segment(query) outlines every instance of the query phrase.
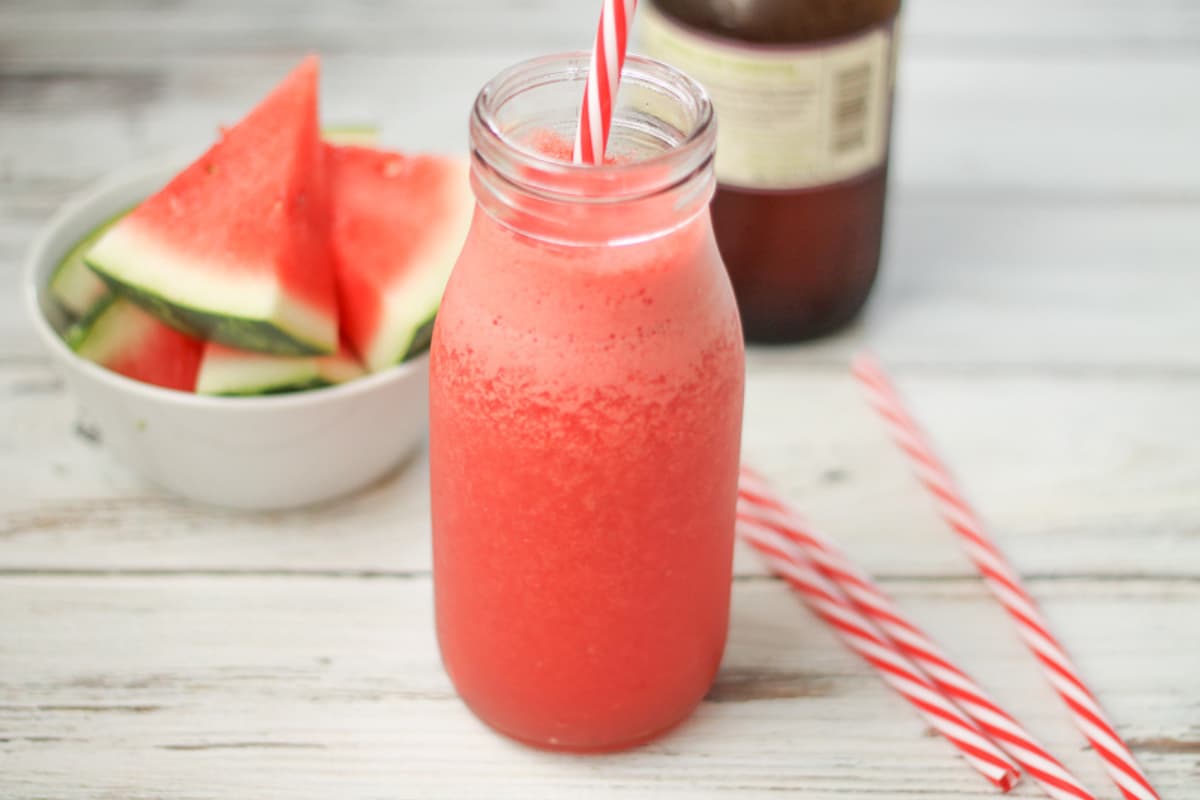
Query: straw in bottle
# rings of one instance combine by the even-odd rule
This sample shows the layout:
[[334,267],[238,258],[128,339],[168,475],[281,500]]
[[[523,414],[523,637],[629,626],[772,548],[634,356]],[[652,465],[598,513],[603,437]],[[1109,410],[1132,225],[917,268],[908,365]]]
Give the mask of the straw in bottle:
[[628,33],[636,7],[636,0],[604,0],[591,57],[574,148],[574,162],[584,164],[603,164],[612,121],[612,114],[627,50]]

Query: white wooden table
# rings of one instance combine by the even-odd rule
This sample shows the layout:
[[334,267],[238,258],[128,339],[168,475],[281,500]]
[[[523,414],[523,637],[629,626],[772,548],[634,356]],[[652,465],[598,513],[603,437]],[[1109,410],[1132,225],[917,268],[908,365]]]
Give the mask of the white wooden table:
[[[0,5],[0,796],[21,798],[440,797],[986,797],[993,791],[744,552],[740,552],[726,664],[708,700],[679,732],[630,754],[579,758],[536,753],[490,734],[459,704],[439,664],[432,628],[425,462],[421,461],[350,500],[300,513],[248,516],[187,505],[148,486],[75,431],[73,403],[39,351],[18,303],[19,262],[34,231],[68,195],[133,158],[201,143],[248,107],[308,49],[324,54],[326,119],[381,124],[386,142],[409,148],[465,147],[465,115],[474,91],[500,67],[528,55],[589,45],[593,4],[555,0],[369,2],[4,0]],[[1189,0],[1007,0],[909,0],[906,16],[884,277],[860,326],[815,346],[754,351],[750,356],[746,451],[1095,790],[1116,797],[1094,758],[858,397],[844,367],[849,353],[865,343],[882,354],[1165,797],[1200,797],[1200,89],[1200,4]],[[1039,796],[1028,780],[1015,795]]]

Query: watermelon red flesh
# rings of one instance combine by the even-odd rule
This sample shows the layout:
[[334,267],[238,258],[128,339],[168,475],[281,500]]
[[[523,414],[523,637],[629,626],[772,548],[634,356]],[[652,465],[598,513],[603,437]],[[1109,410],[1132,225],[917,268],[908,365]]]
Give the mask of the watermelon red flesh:
[[348,381],[363,375],[364,371],[347,345],[342,344],[337,354],[325,356],[278,356],[235,349],[209,342],[204,349],[196,385],[196,393],[212,395],[255,395],[295,391],[332,385]]
[[117,290],[180,330],[237,347],[281,354],[333,353],[337,346],[337,293],[329,255],[324,166],[317,119],[318,61],[310,56],[241,122],[229,129],[209,151],[110,230],[86,256],[87,263]]
[[166,325],[139,307],[122,298],[113,298],[72,336],[72,345],[78,355],[135,380],[167,388],[190,392],[194,390],[204,343]]
[[426,348],[434,317],[452,267],[465,240],[474,208],[466,159],[432,155],[412,156],[360,147],[326,145],[332,217],[331,240],[338,283],[343,332],[370,371],[378,371],[406,359]]

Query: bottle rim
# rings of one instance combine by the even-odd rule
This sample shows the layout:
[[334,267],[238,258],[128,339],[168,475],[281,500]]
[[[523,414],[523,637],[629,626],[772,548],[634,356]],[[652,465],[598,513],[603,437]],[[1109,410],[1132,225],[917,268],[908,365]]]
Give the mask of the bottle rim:
[[[711,174],[716,142],[716,118],[708,94],[697,81],[661,61],[632,54],[627,57],[622,74],[622,92],[646,88],[673,105],[683,126],[675,129],[675,141],[661,141],[662,149],[637,158],[596,165],[571,163],[540,152],[512,135],[500,119],[505,105],[524,93],[566,83],[573,84],[575,101],[568,110],[576,120],[588,74],[590,54],[578,51],[538,57],[517,63],[500,72],[481,89],[472,108],[470,131],[473,168],[482,168],[514,189],[551,201],[596,205],[635,201],[669,191],[705,173]],[[614,110],[613,133],[609,144],[620,136],[619,132],[637,124],[627,115],[646,111],[618,105]]]

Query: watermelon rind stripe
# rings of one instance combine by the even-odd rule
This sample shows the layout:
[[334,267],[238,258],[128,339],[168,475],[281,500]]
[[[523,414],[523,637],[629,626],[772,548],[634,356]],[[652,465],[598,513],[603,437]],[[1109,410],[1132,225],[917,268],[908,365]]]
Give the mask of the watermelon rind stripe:
[[334,385],[362,376],[364,372],[361,366],[343,355],[286,357],[247,353],[231,356],[206,354],[197,379],[196,393],[217,396],[250,396],[300,391]]
[[113,298],[103,304],[90,320],[77,326],[78,333],[71,344],[73,349],[80,357],[102,364],[108,363],[111,358],[127,349],[149,332],[155,324],[131,305],[121,302],[120,298]]
[[307,391],[329,387],[335,384],[320,378],[314,378],[308,381],[289,383],[274,384],[267,386],[215,392],[203,392],[209,396],[232,397],[242,397],[265,396]]
[[242,349],[282,355],[333,354],[337,345],[337,319],[310,308],[303,302],[285,295],[271,278],[222,276],[220,268],[208,269],[202,264],[193,264],[151,235],[131,230],[128,220],[107,232],[85,256],[86,264],[102,278],[113,291],[123,295],[169,325],[188,334]]
[[106,273],[100,273],[113,291],[135,303],[165,323],[187,334],[246,350],[285,356],[316,355],[329,354],[329,350],[320,348],[317,344],[297,338],[273,323],[260,319],[250,319],[209,312],[172,302],[146,289],[118,281]]
[[447,220],[453,221],[427,242],[423,253],[413,254],[412,261],[421,266],[405,275],[403,279],[388,287],[384,301],[384,318],[380,331],[367,352],[362,354],[370,370],[378,371],[410,359],[429,348],[435,317],[451,273],[467,236],[473,216],[475,201],[466,177],[467,166],[462,164],[463,180],[454,184],[449,190],[452,194],[446,202]]
[[106,230],[128,212],[123,211],[95,227],[76,243],[55,268],[48,282],[49,295],[69,314],[77,318],[85,317],[110,294],[108,287],[85,263],[84,256]]
[[428,319],[417,327],[406,349],[399,362],[407,361],[428,350],[431,346],[433,331],[436,319],[436,310]]
[[80,260],[69,263],[64,262],[54,274],[48,286],[51,295],[60,306],[74,317],[84,317],[93,308],[106,297],[109,292],[107,285]]
[[77,352],[99,320],[116,300],[116,296],[109,291],[77,322],[68,329],[64,337],[68,347]]
[[301,357],[293,362],[289,359],[239,359],[221,360],[217,363],[203,363],[195,391],[200,394],[226,396],[248,396],[283,392],[328,385],[328,381],[322,377],[310,359]]
[[379,371],[409,359],[428,348],[437,311],[449,272],[444,275],[425,273],[422,280],[410,281],[394,287],[390,293],[394,299],[388,303],[382,333],[375,341],[370,352],[366,356],[368,369]]

